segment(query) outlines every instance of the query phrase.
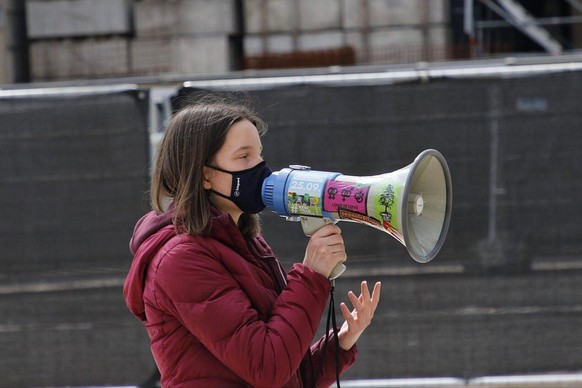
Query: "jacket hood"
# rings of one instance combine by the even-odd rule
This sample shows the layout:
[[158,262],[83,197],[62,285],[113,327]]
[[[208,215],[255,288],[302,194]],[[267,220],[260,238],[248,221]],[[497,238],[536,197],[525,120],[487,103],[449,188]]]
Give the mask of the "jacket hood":
[[127,306],[134,315],[140,320],[145,321],[145,307],[143,297],[147,268],[159,249],[169,240],[176,235],[174,226],[172,224],[173,213],[171,211],[158,215],[153,211],[148,213],[137,222],[130,243],[130,250],[134,256],[131,267],[125,281],[123,291]]
[[172,224],[172,219],[173,215],[171,211],[158,215],[153,211],[151,211],[144,216],[136,223],[132,237],[130,241],[130,250],[133,255],[135,255],[138,249],[144,241],[164,227]]
[[[127,306],[134,315],[142,321],[146,320],[143,295],[145,287],[145,282],[148,266],[162,247],[177,234],[173,222],[173,208],[171,207],[167,212],[159,215],[152,211],[147,214],[137,222],[130,243],[130,249],[134,256],[130,269],[125,281],[123,291]],[[212,217],[211,222],[210,237],[219,241],[226,246],[232,247],[248,260],[256,258],[274,258],[274,254],[261,235],[247,243],[229,214],[212,207],[211,208]]]

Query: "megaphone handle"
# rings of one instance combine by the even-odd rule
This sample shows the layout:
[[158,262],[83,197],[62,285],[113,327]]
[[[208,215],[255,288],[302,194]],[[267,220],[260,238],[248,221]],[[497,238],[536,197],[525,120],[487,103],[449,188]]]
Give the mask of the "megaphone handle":
[[[304,234],[309,237],[318,230],[325,226],[329,224],[334,224],[335,222],[328,218],[301,217],[300,216],[301,223],[303,230]],[[334,280],[343,274],[347,267],[342,263],[338,263],[334,268],[331,273],[329,277],[330,280]]]
[[331,273],[329,277],[330,280],[334,280],[343,274],[347,267],[342,263],[338,263],[334,268]]

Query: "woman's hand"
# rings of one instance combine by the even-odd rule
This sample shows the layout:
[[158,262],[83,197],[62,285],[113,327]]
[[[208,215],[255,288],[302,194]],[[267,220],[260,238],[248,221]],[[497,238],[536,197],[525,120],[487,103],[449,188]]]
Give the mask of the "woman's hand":
[[338,263],[346,262],[347,258],[343,237],[341,235],[341,229],[335,225],[329,224],[316,231],[312,236],[307,246],[303,263],[305,265],[314,271],[319,273],[329,278],[332,271]]
[[346,320],[342,326],[338,334],[340,348],[347,351],[354,345],[364,330],[368,327],[371,322],[380,299],[381,284],[379,281],[375,284],[371,297],[366,281],[361,282],[361,293],[359,298],[350,290],[348,296],[354,307],[354,310],[350,312],[346,304],[342,302],[340,308],[345,319]]

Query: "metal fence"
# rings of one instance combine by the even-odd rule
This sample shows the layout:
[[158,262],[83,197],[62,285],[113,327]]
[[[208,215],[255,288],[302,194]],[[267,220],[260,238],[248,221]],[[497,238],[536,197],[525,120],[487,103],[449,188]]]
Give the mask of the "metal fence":
[[[538,374],[582,370],[582,270],[581,208],[582,116],[580,110],[582,73],[578,67],[484,67],[474,73],[467,64],[452,64],[446,68],[408,68],[393,71],[332,73],[323,75],[292,74],[240,79],[203,80],[186,83],[173,100],[176,109],[202,89],[243,90],[272,128],[263,139],[266,159],[274,170],[296,163],[352,175],[369,175],[392,171],[407,165],[425,148],[437,148],[447,158],[453,179],[453,212],[450,231],[440,256],[424,266],[413,262],[399,243],[374,229],[355,224],[341,224],[349,255],[348,270],[337,282],[337,298],[344,300],[348,289],[358,289],[360,280],[383,280],[383,297],[373,324],[361,339],[359,360],[344,380],[442,377],[473,381],[480,376]],[[147,90],[122,87],[71,93],[59,90],[1,92],[0,104],[0,196],[2,200],[0,272],[0,387],[134,385],[145,381],[154,368],[144,328],[127,311],[120,290],[131,259],[127,244],[135,220],[148,209],[145,202],[149,157],[146,120],[150,112]],[[302,257],[306,241],[300,226],[268,213],[263,215],[264,234],[286,266]]]

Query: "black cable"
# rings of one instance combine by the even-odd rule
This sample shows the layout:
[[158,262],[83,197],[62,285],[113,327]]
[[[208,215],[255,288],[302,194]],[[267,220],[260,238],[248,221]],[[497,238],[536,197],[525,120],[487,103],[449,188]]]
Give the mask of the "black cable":
[[[330,305],[328,309],[328,313],[326,321],[326,331],[324,343],[322,351],[322,353],[316,375],[316,382],[317,380],[318,375],[319,376],[322,369],[327,351],[327,347],[329,342],[329,336],[331,319],[331,314],[333,302],[333,297],[331,297],[330,300]],[[333,296],[333,291],[332,293]],[[332,289],[333,290],[333,286]]]
[[326,321],[326,331],[323,349],[322,354],[316,375],[316,379],[315,382],[317,382],[317,377],[319,376],[323,366],[329,342],[330,334],[330,325],[332,326],[333,334],[335,337],[335,341],[336,347],[335,351],[336,375],[336,380],[337,388],[340,388],[340,384],[339,351],[339,340],[336,321],[335,312],[334,292],[335,290],[335,280],[331,280],[330,305],[329,303],[328,313]]
[[335,351],[336,371],[336,380],[337,388],[340,388],[340,378],[339,355],[340,350],[339,345],[339,339],[338,335],[336,319],[335,310],[334,296],[335,284],[335,280],[332,280],[331,283],[332,287],[331,288],[330,305],[332,312],[331,314],[332,318],[332,324],[336,347]]

